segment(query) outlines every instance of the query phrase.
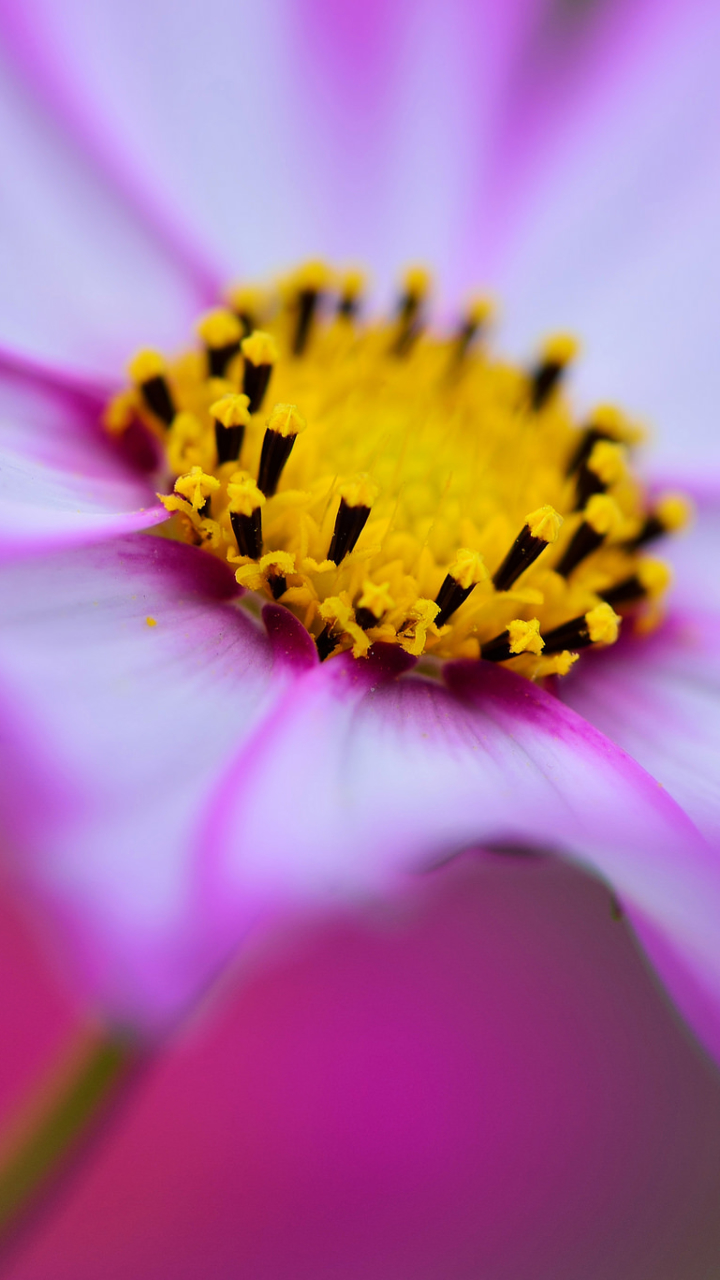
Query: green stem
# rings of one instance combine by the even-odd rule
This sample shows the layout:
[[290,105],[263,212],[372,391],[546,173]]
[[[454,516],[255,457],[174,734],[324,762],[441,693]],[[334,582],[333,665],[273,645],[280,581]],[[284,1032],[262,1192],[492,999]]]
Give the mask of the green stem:
[[0,1159],[0,1244],[4,1240],[28,1210],[32,1208],[71,1155],[75,1154],[81,1140],[104,1113],[138,1058],[138,1051],[132,1042],[113,1033],[105,1031],[85,1037],[73,1053],[72,1058],[32,1100],[29,1109],[13,1127],[13,1136],[5,1141]]

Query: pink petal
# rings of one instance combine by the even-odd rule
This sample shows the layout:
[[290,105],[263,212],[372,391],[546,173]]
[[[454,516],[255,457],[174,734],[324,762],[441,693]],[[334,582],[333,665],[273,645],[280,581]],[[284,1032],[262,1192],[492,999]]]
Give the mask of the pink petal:
[[720,208],[718,113],[720,102],[716,65],[720,46],[720,15],[715,4],[700,3],[687,6],[656,6],[666,21],[635,67],[629,62],[610,95],[587,118],[570,113],[563,147],[547,169],[535,200],[522,205],[522,218],[503,264],[496,267],[505,297],[509,345],[518,352],[527,351],[543,331],[570,326],[582,336],[585,347],[576,382],[581,401],[619,400],[654,426],[659,457],[680,475],[693,464],[720,466],[714,413],[720,390],[713,337],[719,322],[720,259],[716,231]]
[[[641,763],[683,808],[712,843],[714,863],[720,868],[720,663],[717,641],[720,614],[696,611],[674,613],[656,635],[648,639],[629,638],[584,664],[562,685],[562,698]],[[648,918],[641,932],[650,957],[664,975],[670,992],[697,1027],[710,1026],[715,1018],[706,986],[675,965],[675,943]]]
[[[198,272],[142,217],[120,200],[99,169],[61,129],[63,113],[55,103],[40,104],[18,78],[19,59],[0,43],[0,167],[8,175],[0,216],[0,267],[4,284],[0,304],[0,341],[76,369],[118,376],[129,355],[141,345],[156,345],[173,348],[186,339],[191,320],[208,302],[208,281],[198,281]],[[6,3],[0,10],[0,34],[7,34],[18,7]]]
[[[716,473],[706,469],[702,476],[698,469],[698,480],[684,489],[696,507],[690,528],[664,541],[658,549],[658,554],[672,566],[674,576],[669,599],[671,608],[696,612],[711,612],[720,616],[720,577],[717,572],[720,561],[720,470]],[[669,472],[660,484],[654,484],[655,491],[666,492],[675,490],[678,486],[676,476]]]
[[641,934],[646,922],[673,950],[659,965],[667,982],[690,981],[710,1005],[701,1019],[689,995],[681,1001],[712,1046],[719,1048],[714,1010],[720,991],[715,924],[720,903],[720,868],[692,825],[650,777],[561,703],[506,672],[467,664],[448,669],[449,687],[401,673],[409,661],[395,649],[365,663],[343,658],[318,666],[311,644],[285,610],[267,610],[276,667],[267,641],[231,602],[234,580],[220,563],[182,546],[137,538],[4,570],[2,592],[8,604],[0,645],[9,777],[7,821],[32,882],[67,918],[84,955],[91,985],[115,1015],[154,1021],[171,1014],[196,993],[213,969],[252,928],[390,890],[433,862],[475,845],[547,849],[582,861],[612,883]]
[[104,432],[99,419],[106,399],[101,388],[59,379],[41,368],[27,368],[0,352],[0,557],[44,550],[56,545],[73,545],[143,528],[167,518],[150,482],[138,472]]
[[696,1020],[697,1029],[720,1053],[720,952],[716,936],[720,905],[720,864],[683,813],[632,760],[556,700],[517,676],[479,664],[460,664],[447,670],[448,687],[412,676],[389,681],[381,663],[334,659],[290,687],[248,749],[241,752],[207,811],[207,841],[216,893],[232,914],[234,901],[264,903],[266,911],[340,901],[385,889],[408,873],[470,846],[546,849],[581,861],[612,884],[641,934],[646,921],[668,940],[674,956],[662,968],[666,981],[686,972],[710,1000],[710,1012]]
[[616,647],[587,656],[561,684],[560,691],[564,700],[630,754],[661,782],[720,850],[720,596],[717,567],[720,554],[720,502],[705,500],[699,504],[692,529],[666,541],[662,548],[663,558],[672,562],[675,579],[669,595],[669,617],[651,637],[634,637],[629,626]]
[[272,649],[262,631],[232,603],[238,591],[229,570],[203,552],[162,539],[136,537],[2,567],[3,624],[0,633],[0,686],[2,690],[2,805],[5,831],[15,854],[17,875],[59,920],[81,961],[82,979],[115,1018],[149,1022],[173,1014],[200,989],[224,953],[225,939],[215,939],[214,922],[197,904],[197,859],[204,844],[201,815],[217,776],[250,732],[271,693]]
[[[236,1280],[480,1280],[707,1280],[720,1272],[720,1225],[717,1212],[720,1087],[711,1066],[684,1035],[642,964],[624,926],[611,919],[605,889],[553,861],[497,860],[485,867],[469,861],[431,876],[400,918],[335,922],[243,974],[230,999],[162,1056],[93,1155],[6,1264],[8,1280]],[[14,973],[6,969],[0,991],[12,990]]]
[[612,650],[578,666],[577,673],[564,682],[561,691],[564,700],[640,762],[671,794],[720,850],[720,658],[717,641],[720,619],[718,613],[674,613],[657,634],[649,638],[629,638]]
[[[468,276],[496,264],[498,231],[505,231],[541,175],[569,114],[576,121],[612,92],[619,69],[636,66],[656,31],[670,25],[679,6],[641,1],[603,6],[599,15],[561,20],[544,0],[510,0],[504,4],[455,0],[448,6],[348,2],[331,9],[312,0],[237,8],[216,1],[197,12],[186,10],[181,24],[166,0],[143,5],[105,5],[98,12],[79,1],[35,0],[22,6],[9,0],[4,38],[31,85],[126,195],[136,196],[138,168],[170,194],[172,204],[205,230],[207,240],[222,246],[229,268],[245,263],[257,274],[309,251],[367,260],[384,285],[407,257],[428,256],[454,296],[476,282]],[[238,156],[243,181],[227,162],[228,155]],[[134,158],[129,182],[127,154]]]
[[212,0],[201,8],[185,5],[181,15],[169,0],[107,4],[92,10],[80,0],[38,0],[28,5],[6,0],[7,16],[1,33],[27,82],[112,180],[116,192],[138,205],[148,192],[161,191],[168,216],[201,229],[205,243],[217,253],[224,273],[263,275],[311,251],[317,252],[312,154],[297,148],[295,101],[287,89],[288,69],[297,53],[287,35],[285,4],[271,1],[260,5],[239,5]]
[[12,899],[5,883],[0,888],[0,1027],[5,1050],[0,1057],[0,1125],[3,1131],[16,1117],[17,1109],[26,1103],[28,1094],[44,1076],[49,1066],[63,1057],[73,1036],[83,1029],[83,1021],[76,1000],[66,991],[38,941],[37,932],[38,922],[29,920],[20,903]]

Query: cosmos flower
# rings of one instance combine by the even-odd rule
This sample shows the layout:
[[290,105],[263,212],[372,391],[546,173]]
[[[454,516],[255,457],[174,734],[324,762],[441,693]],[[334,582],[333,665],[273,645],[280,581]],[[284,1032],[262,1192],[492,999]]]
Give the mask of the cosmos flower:
[[[141,117],[142,85],[131,94],[110,28],[90,37],[78,12],[57,31],[58,9],[3,9],[2,36],[25,79],[7,81],[7,136],[28,204],[15,226],[17,296],[8,291],[3,362],[3,620],[1,642],[4,828],[16,874],[57,923],[83,982],[115,1024],[157,1030],[179,1015],[244,938],[287,918],[397,890],[407,878],[467,847],[547,850],[580,862],[606,880],[671,993],[704,1041],[717,1052],[720,967],[716,927],[720,898],[713,791],[713,621],[682,613],[582,661],[566,676],[575,651],[617,638],[615,605],[657,623],[645,604],[661,581],[637,549],[677,521],[677,501],[652,502],[626,471],[633,426],[607,408],[578,433],[557,384],[572,350],[563,336],[541,349],[530,372],[472,354],[484,308],[469,310],[451,339],[428,339],[419,331],[427,286],[418,273],[406,277],[398,314],[355,345],[355,282],[341,281],[341,317],[322,325],[318,268],[289,281],[289,303],[274,320],[233,294],[202,328],[195,349],[166,365],[156,349],[180,349],[196,315],[223,302],[220,278],[186,233],[177,195],[170,215],[129,157],[137,122],[118,113],[117,85]],[[552,59],[529,104],[519,96],[496,133],[482,197],[494,210],[483,229],[500,262],[510,206],[533,188],[532,235],[516,233],[516,265],[544,220],[533,164],[523,147],[529,108],[553,118]],[[227,154],[191,93],[187,143],[196,215],[207,205],[217,223],[243,220],[244,185],[227,184]],[[680,81],[708,45],[706,12],[649,14],[639,5],[634,18]],[[255,235],[276,247],[281,203],[292,206],[278,259],[310,246],[291,166],[256,207]],[[274,118],[248,87],[243,176],[262,189]],[[347,253],[350,231],[365,249],[365,209],[354,181],[340,176],[326,250]],[[421,234],[398,237],[404,254],[433,247],[432,220],[456,205],[446,183]],[[511,66],[522,31],[520,5],[496,34],[497,65]],[[610,34],[589,43],[588,84],[598,93],[608,77]],[[182,59],[202,56],[186,33],[172,49],[176,63],[158,109],[172,111]],[[447,279],[456,296],[482,264],[459,253]],[[487,430],[484,461],[467,432],[482,407]],[[173,507],[174,539],[139,533],[163,522]],[[526,271],[526,323],[535,323],[532,272]],[[388,247],[365,253],[382,280]],[[94,50],[113,49],[76,70],[87,38]],[[122,388],[126,359],[150,340],[131,366],[134,386]],[[41,213],[32,220],[33,183],[41,184]],[[253,268],[271,266],[249,240]],[[558,322],[550,293],[542,328]],[[559,696],[538,681],[566,677]],[[453,438],[442,435],[443,414],[453,413]],[[516,443],[512,463],[503,452],[506,431]],[[143,10],[146,34],[162,16]],[[108,98],[94,81],[102,61]],[[172,160],[158,151],[155,177]],[[406,439],[416,419],[424,440]],[[579,318],[569,295],[567,324]]]

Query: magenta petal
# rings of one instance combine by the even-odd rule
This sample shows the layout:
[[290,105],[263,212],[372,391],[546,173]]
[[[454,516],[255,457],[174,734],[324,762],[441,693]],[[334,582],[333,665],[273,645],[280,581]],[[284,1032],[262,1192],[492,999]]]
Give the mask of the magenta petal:
[[[335,921],[256,967],[246,967],[230,998],[165,1049],[99,1146],[16,1250],[6,1280],[389,1280],[709,1280],[720,1272],[720,1222],[716,1213],[720,1140],[720,1083],[710,1064],[682,1033],[640,961],[626,930],[610,918],[603,888],[553,861],[495,861],[487,867],[468,862],[431,877],[400,917]],[[10,962],[0,972],[4,1000],[18,981]]]
[[0,558],[46,550],[56,545],[74,545],[153,525],[167,518],[150,483],[126,462],[118,446],[106,436],[99,421],[104,401],[100,389],[42,376],[42,369],[30,372],[15,367],[0,354]]
[[201,815],[218,776],[262,714],[273,687],[271,650],[263,631],[234,603],[239,593],[231,573],[221,563],[195,549],[158,539],[136,537],[1,567],[0,683],[2,758],[0,794],[4,828],[21,882],[48,905],[83,964],[83,981],[113,1017],[148,1023],[171,1016],[197,993],[224,954],[225,939],[217,939],[214,919],[204,914],[197,895],[204,836]]
[[[225,779],[208,812],[208,845],[215,849],[217,882],[229,900],[256,900],[268,909],[345,900],[386,888],[410,873],[471,846],[544,849],[582,862],[611,883],[633,921],[651,921],[717,1007],[720,1002],[720,955],[716,924],[720,910],[720,865],[691,822],[655,781],[618,748],[555,699],[508,672],[463,663],[447,670],[448,687],[412,676],[391,680],[379,665],[335,658],[293,685]],[[720,1052],[720,1017],[699,1029]]]

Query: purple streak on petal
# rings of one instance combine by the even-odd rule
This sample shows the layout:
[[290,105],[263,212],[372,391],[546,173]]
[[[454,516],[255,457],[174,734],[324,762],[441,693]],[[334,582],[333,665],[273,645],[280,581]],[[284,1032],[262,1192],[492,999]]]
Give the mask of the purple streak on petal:
[[150,481],[132,466],[120,447],[105,434],[100,422],[103,400],[94,387],[20,360],[16,362],[6,353],[0,353],[0,559],[45,551],[54,546],[82,544],[155,525],[167,518]]
[[319,0],[296,0],[288,6],[291,37],[298,53],[290,66],[294,97],[298,103],[303,131],[313,148],[313,181],[321,195],[318,211],[323,252],[343,260],[366,260],[375,272],[397,271],[398,263],[388,264],[383,253],[384,225],[389,213],[389,187],[397,158],[393,153],[393,119],[398,109],[398,84],[408,57],[407,44],[414,8],[405,0],[388,6],[380,0],[353,0],[330,6]]
[[0,168],[13,177],[6,184],[0,211],[0,274],[4,280],[0,306],[0,343],[76,372],[91,381],[118,377],[129,356],[142,345],[154,345],[170,351],[187,343],[193,320],[205,302],[192,279],[180,270],[171,254],[159,252],[157,242],[119,200],[49,114],[40,108],[16,73],[0,43]]
[[[612,102],[618,88],[648,63],[658,44],[671,41],[686,8],[674,0],[607,0],[599,4],[579,6],[576,14],[553,3],[530,6],[522,16],[524,22],[510,51],[513,56],[505,65],[503,79],[496,87],[491,147],[483,191],[478,194],[479,208],[489,202],[490,216],[477,249],[484,254],[483,266],[495,273],[511,247],[517,227],[528,214],[533,191],[544,184],[558,154],[574,140],[581,140],[590,120]],[[473,244],[473,223],[468,226],[468,243]]]
[[163,540],[135,537],[0,569],[3,606],[0,634],[0,682],[4,712],[3,776],[9,770],[13,783],[4,796],[3,828],[14,852],[14,873],[27,891],[45,903],[74,959],[69,971],[112,1017],[151,1026],[175,1016],[198,992],[225,954],[226,938],[217,938],[214,919],[201,914],[196,897],[196,847],[202,847],[201,817],[216,780],[273,699],[273,660],[264,632],[235,604],[240,592],[227,566],[196,549]]
[[114,134],[109,120],[98,111],[98,104],[85,96],[82,83],[70,75],[54,47],[48,41],[43,27],[33,22],[28,6],[18,0],[3,0],[0,4],[0,40],[8,52],[16,69],[22,71],[38,101],[42,103],[54,121],[61,123],[69,136],[83,149],[96,171],[156,239],[164,254],[174,255],[181,269],[194,284],[201,302],[210,305],[216,301],[223,282],[223,273],[210,255],[208,246],[201,246],[169,202],[164,200],[147,173],[142,170],[121,139]]
[[542,333],[557,327],[576,329],[586,348],[574,379],[574,390],[584,410],[599,400],[615,400],[651,423],[664,466],[682,476],[704,466],[720,467],[714,407],[720,397],[720,385],[713,336],[720,323],[720,262],[716,232],[720,211],[718,112],[720,99],[717,65],[720,43],[719,9],[704,3],[657,11],[663,22],[634,67],[630,64],[604,102],[569,126],[519,221],[510,256],[500,272],[508,322],[502,345],[525,358]]
[[55,365],[4,345],[0,345],[0,373],[23,380],[57,395],[67,395],[72,402],[84,401],[90,409],[100,412],[110,397],[117,389],[117,379],[92,377],[82,372],[76,373],[64,365]]
[[193,225],[220,256],[223,273],[242,271],[259,278],[310,252],[317,253],[318,199],[313,175],[313,139],[300,141],[296,126],[298,105],[289,88],[289,69],[298,53],[290,37],[286,0],[265,0],[261,5],[217,0],[179,7],[173,0],[136,0],[92,6],[81,0],[28,0],[22,9],[33,48],[48,49],[64,94],[70,83],[73,93],[140,169],[144,179]]

